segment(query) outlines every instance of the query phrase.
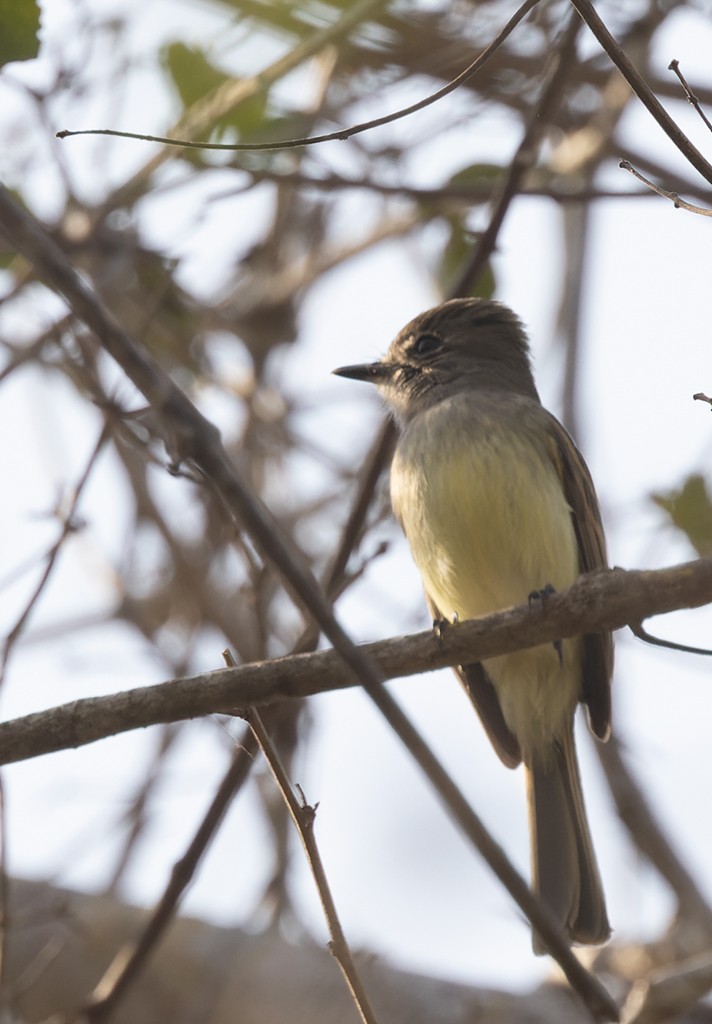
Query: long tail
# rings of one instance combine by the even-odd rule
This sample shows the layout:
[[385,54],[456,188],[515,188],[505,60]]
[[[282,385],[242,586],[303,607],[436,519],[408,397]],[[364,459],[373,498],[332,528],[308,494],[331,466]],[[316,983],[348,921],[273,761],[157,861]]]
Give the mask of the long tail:
[[[527,785],[530,825],[533,890],[548,907],[572,942],[585,945],[594,945],[604,942],[610,934],[603,889],[587,822],[572,729],[555,746],[553,755],[538,763],[535,757],[527,767]],[[533,942],[535,952],[541,953],[545,951],[535,934]]]

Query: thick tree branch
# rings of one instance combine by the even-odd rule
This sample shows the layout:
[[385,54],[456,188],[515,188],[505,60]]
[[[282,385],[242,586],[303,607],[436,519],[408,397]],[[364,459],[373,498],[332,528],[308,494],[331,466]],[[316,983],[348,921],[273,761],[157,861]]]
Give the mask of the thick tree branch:
[[[463,663],[478,661],[514,650],[579,634],[621,628],[658,614],[712,603],[712,557],[661,570],[649,571],[613,569],[583,576],[568,590],[550,595],[544,609],[526,604],[485,617],[448,627],[440,636],[433,630],[363,645],[362,649],[386,680]],[[0,724],[0,764],[10,763],[69,748],[74,748],[133,729],[308,696],[357,685],[333,649],[218,670],[107,696],[78,700]]]

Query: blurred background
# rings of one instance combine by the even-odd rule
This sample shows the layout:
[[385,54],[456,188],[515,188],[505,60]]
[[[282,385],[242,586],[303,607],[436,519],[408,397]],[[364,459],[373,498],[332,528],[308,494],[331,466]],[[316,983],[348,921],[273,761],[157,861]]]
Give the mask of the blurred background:
[[[329,375],[334,366],[377,358],[410,317],[447,297],[485,229],[571,13],[567,2],[541,2],[471,82],[420,113],[343,141],[285,151],[238,153],[169,149],[151,143],[95,136],[56,140],[55,132],[99,127],[223,142],[260,143],[336,130],[412,104],[455,76],[488,44],[517,8],[503,0],[373,2],[324,45],[319,35],[358,6],[337,0],[290,3],[265,0],[55,0],[41,5],[40,56],[5,66],[0,77],[0,172],[6,185],[39,218],[116,316],[216,425],[249,482],[324,579],[354,501],[359,475],[384,418],[371,390]],[[197,483],[170,475],[139,395],[61,300],[38,281],[33,267],[4,246],[0,251],[0,468],[2,472],[0,606],[4,636],[31,610],[6,652],[2,713],[5,720],[68,701],[220,667],[225,645],[243,663],[292,651],[306,625],[274,574],[244,537],[237,538]],[[712,389],[709,301],[711,222],[656,196],[618,166],[619,158],[694,204],[709,205],[710,188],[673,147],[582,24],[561,90],[484,270],[471,289],[514,307],[529,328],[540,394],[576,437],[597,483],[613,566],[656,568],[711,551],[712,515],[707,482],[712,440],[710,410],[691,395]],[[351,689],[273,711],[272,725],[293,779],[318,808],[317,836],[347,936],[354,945],[408,969],[469,984],[525,989],[549,974],[550,963],[532,956],[528,927],[363,694]],[[239,728],[218,717],[136,733],[4,768],[7,871],[150,906],[158,898],[226,769]],[[625,632],[618,635],[613,729],[642,792],[704,899],[712,899],[712,814],[702,794],[712,773],[710,667],[704,658],[648,647]],[[327,941],[317,895],[264,768],[257,760],[200,866],[181,909],[210,922]],[[529,871],[523,778],[500,765],[452,674],[444,671],[390,685],[518,868]],[[675,58],[704,110],[712,114],[712,25],[704,0],[608,0],[598,12],[682,129],[709,156],[712,136],[667,65]],[[418,574],[388,509],[386,476],[381,478],[358,545],[333,588],[338,615],[354,639],[371,640],[428,628]],[[660,941],[677,914],[677,900],[619,820],[591,742],[581,727],[579,741],[589,813],[618,944]],[[651,632],[682,643],[711,647],[711,611],[702,608],[649,622]],[[33,26],[18,19],[16,56],[31,56]],[[32,608],[49,552],[65,532],[55,565]]]

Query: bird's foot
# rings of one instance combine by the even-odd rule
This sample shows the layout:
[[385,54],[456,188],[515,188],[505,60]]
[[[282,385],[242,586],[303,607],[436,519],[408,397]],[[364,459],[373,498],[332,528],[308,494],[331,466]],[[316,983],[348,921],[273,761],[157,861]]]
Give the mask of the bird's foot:
[[446,618],[440,617],[433,620],[433,629],[440,640],[443,637],[447,627],[458,622],[458,617],[456,612],[453,617],[452,622]]
[[[547,583],[542,589],[530,592],[528,596],[528,602],[530,607],[538,602],[545,611],[547,599],[557,591],[551,583]],[[553,645],[558,657],[560,667],[563,667],[563,644],[561,639],[553,641]]]
[[536,603],[540,603],[543,606],[545,606],[547,599],[556,592],[556,588],[550,583],[546,583],[544,587],[538,590],[531,591],[528,596],[528,602],[530,606]]

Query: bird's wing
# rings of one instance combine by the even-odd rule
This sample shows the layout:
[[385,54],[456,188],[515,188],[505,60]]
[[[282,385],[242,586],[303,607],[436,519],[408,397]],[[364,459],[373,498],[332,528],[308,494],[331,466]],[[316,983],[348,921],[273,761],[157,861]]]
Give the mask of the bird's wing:
[[[548,444],[549,452],[562,484],[566,499],[571,509],[574,528],[578,544],[580,571],[584,573],[607,567],[606,547],[597,497],[588,468],[570,436],[560,423],[551,414],[546,413],[548,428]],[[604,741],[610,733],[611,709],[610,682],[613,665],[613,647],[611,633],[586,634],[583,639],[583,691],[582,700],[587,706],[591,728],[595,735]]]
[[[506,724],[496,692],[493,685],[481,663],[472,663],[465,666],[454,666],[454,671],[474,706],[495,751],[506,766],[514,768],[521,762],[521,753],[518,741]],[[426,594],[426,600],[434,622],[442,621],[442,617],[433,600]]]

